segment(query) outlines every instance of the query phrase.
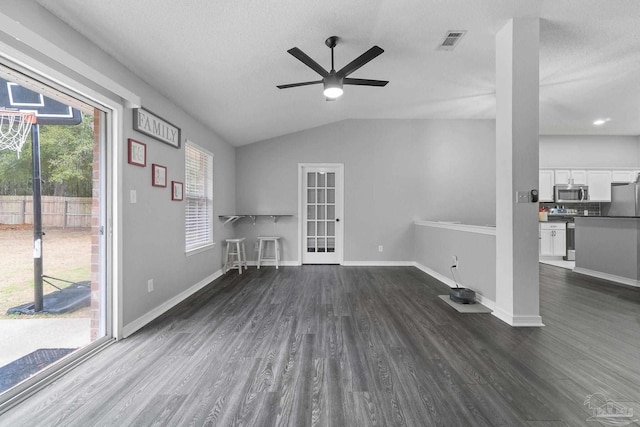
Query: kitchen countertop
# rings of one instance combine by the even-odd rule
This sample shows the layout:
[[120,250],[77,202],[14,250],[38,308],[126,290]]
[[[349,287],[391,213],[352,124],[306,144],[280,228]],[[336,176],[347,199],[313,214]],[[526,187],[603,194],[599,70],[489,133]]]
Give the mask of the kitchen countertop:
[[613,216],[604,215],[600,216],[587,216],[580,217],[578,218],[583,218],[608,219],[634,219],[640,219],[640,216]]

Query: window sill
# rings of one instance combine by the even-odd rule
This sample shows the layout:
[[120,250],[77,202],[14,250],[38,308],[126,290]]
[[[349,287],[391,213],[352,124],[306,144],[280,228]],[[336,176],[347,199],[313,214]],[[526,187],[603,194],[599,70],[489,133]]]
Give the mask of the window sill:
[[213,243],[193,249],[191,249],[185,252],[185,256],[187,257],[207,251],[211,250],[215,247],[216,243]]

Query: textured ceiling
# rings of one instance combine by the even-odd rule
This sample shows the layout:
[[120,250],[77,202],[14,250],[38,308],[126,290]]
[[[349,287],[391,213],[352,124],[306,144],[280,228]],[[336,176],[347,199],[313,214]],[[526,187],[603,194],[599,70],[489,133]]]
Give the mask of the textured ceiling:
[[[37,0],[43,6],[78,31],[234,145],[242,145],[350,118],[495,118],[495,34],[512,17],[537,16],[541,17],[540,81],[540,133],[545,134],[597,134],[640,135],[640,0],[326,0],[236,1],[182,0]],[[376,44],[386,52],[354,73],[351,77],[391,80],[385,88],[346,86],[344,96],[334,102],[325,102],[320,84],[278,91],[275,85],[318,79],[317,75],[285,51],[296,45],[323,66],[330,69],[330,51],[323,42],[331,34],[342,38],[335,50],[336,70]],[[468,30],[454,52],[436,50],[448,30]],[[596,128],[591,123],[598,118],[611,118],[605,125]]]

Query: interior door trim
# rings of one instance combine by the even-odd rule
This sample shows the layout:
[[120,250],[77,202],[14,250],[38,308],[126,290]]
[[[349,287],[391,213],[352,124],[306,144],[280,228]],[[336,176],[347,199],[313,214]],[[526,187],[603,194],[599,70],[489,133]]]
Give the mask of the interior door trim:
[[302,266],[303,258],[303,254],[304,246],[302,241],[302,237],[304,233],[303,226],[304,211],[305,207],[303,203],[304,198],[303,195],[304,188],[303,183],[303,174],[304,168],[335,168],[339,170],[342,178],[342,190],[339,199],[335,201],[341,204],[342,212],[336,214],[340,221],[341,232],[342,236],[339,247],[337,244],[336,249],[338,256],[338,265],[344,265],[344,240],[345,242],[344,217],[345,208],[344,199],[344,190],[345,186],[344,165],[343,163],[298,163],[298,235],[297,239],[298,249],[298,257],[297,264]]

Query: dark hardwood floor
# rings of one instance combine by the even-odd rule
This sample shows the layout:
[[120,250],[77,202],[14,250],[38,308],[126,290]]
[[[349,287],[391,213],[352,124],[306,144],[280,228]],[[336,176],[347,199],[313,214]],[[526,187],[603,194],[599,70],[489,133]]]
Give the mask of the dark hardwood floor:
[[584,400],[597,392],[640,415],[640,290],[607,283],[555,267],[541,265],[541,306],[544,328],[512,328],[489,314],[459,314],[437,297],[449,288],[413,267],[362,267],[313,266],[254,270],[240,276],[230,273],[129,338],[111,346],[12,410],[0,416],[0,425],[23,426],[140,426],[157,425],[180,426],[272,425],[287,426],[570,426],[601,425],[587,420],[593,413]]

